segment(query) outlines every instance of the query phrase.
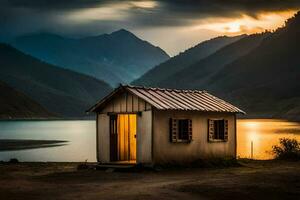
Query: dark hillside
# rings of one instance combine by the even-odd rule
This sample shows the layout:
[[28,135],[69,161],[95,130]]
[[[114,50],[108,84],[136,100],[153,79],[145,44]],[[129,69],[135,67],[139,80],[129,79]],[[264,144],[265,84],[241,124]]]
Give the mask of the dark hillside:
[[300,120],[300,60],[299,56],[300,48],[300,11],[295,16],[287,21],[285,26],[271,33],[267,33],[252,35],[246,37],[222,48],[215,53],[184,69],[169,77],[162,81],[159,79],[159,86],[168,87],[202,89],[207,90],[237,105],[248,113],[247,117],[263,117],[284,118]]
[[0,81],[0,94],[1,92],[0,101],[0,119],[9,119],[22,118],[22,119],[26,118],[30,119],[35,118],[51,118],[55,117],[54,115],[47,111],[47,110],[37,103],[24,94],[10,87],[6,84],[5,83]]
[[160,85],[165,87],[180,88],[201,88],[206,87],[206,81],[208,80],[215,74],[228,64],[241,57],[245,55],[258,46],[259,46],[263,39],[269,36],[271,33],[264,33],[262,34],[256,34],[245,37],[241,39],[222,48],[209,56],[205,58],[169,77],[160,83]]
[[5,44],[0,44],[0,79],[28,96],[32,99],[40,104],[49,111],[63,117],[77,117],[85,115],[84,111],[90,106],[110,91],[111,87],[107,84],[94,78],[64,69],[42,62],[15,49]]
[[209,83],[209,88],[217,93],[221,94],[227,98],[237,102],[251,113],[263,115],[263,113],[268,113],[272,116],[275,116],[300,119],[300,84],[299,80],[300,74],[300,61],[299,57],[300,47],[300,12],[293,18],[288,20],[285,27],[279,29],[269,37],[265,39],[263,43],[257,48],[247,55],[237,60],[229,65],[213,77],[211,79]]
[[161,81],[162,81],[193,64],[215,52],[219,49],[242,38],[247,35],[242,35],[240,36],[232,37],[228,37],[224,36],[205,41],[189,49],[182,53],[181,53],[176,56],[171,58],[165,62],[157,66],[149,71],[138,79],[133,82],[134,85],[158,86],[159,86]]

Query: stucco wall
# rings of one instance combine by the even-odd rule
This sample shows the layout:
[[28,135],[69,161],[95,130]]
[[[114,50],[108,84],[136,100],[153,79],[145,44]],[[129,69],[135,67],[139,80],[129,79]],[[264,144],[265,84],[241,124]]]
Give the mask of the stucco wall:
[[142,115],[138,115],[137,122],[137,163],[151,163],[152,161],[152,111],[145,111],[140,114]]
[[[161,111],[153,110],[153,161],[156,163],[188,162],[199,159],[206,158],[232,156],[236,156],[236,140],[235,115],[228,113],[203,113],[195,112],[173,111]],[[193,139],[190,143],[171,143],[169,137],[169,118],[181,118],[192,119]],[[208,118],[222,118],[228,120],[228,142],[208,142]]]
[[98,114],[97,121],[97,138],[96,136],[97,141],[97,145],[96,150],[97,148],[97,158],[98,162],[106,163],[110,161],[110,146],[109,125],[109,116],[106,114]]

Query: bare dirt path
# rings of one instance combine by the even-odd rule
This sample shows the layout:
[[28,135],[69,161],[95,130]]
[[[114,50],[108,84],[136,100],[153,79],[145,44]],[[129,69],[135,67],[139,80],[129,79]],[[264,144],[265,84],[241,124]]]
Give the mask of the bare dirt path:
[[0,164],[0,199],[72,199],[163,199],[229,199],[300,199],[300,162],[268,161],[248,161],[242,163],[242,167],[235,167],[219,169],[207,169],[199,168],[189,169],[165,170],[158,172],[149,171],[137,172],[110,172],[91,170],[76,170],[77,163],[30,163],[8,164]]

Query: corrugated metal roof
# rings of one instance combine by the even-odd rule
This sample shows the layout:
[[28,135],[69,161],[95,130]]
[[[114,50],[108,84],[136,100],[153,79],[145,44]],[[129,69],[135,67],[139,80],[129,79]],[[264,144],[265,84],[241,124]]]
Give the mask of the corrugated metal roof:
[[113,92],[90,109],[89,111],[93,111],[104,103],[108,101],[115,93],[121,89],[124,89],[133,94],[137,96],[147,102],[153,106],[157,109],[162,110],[181,110],[192,111],[215,112],[222,112],[241,113],[245,113],[245,112],[229,103],[208,93],[207,91],[191,90],[166,89],[162,88],[151,88],[136,86],[122,85]]

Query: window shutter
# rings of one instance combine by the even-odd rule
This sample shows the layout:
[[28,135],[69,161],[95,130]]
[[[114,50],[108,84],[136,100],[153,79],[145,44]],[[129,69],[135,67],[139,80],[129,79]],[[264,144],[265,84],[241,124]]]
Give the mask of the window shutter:
[[228,120],[224,120],[224,140],[227,141],[228,141]]
[[170,142],[176,142],[177,140],[177,135],[178,127],[177,123],[178,124],[176,119],[174,119],[170,118]]
[[192,141],[192,120],[189,119],[188,122],[188,131],[189,141]]
[[214,129],[214,120],[208,119],[208,141],[213,141]]

